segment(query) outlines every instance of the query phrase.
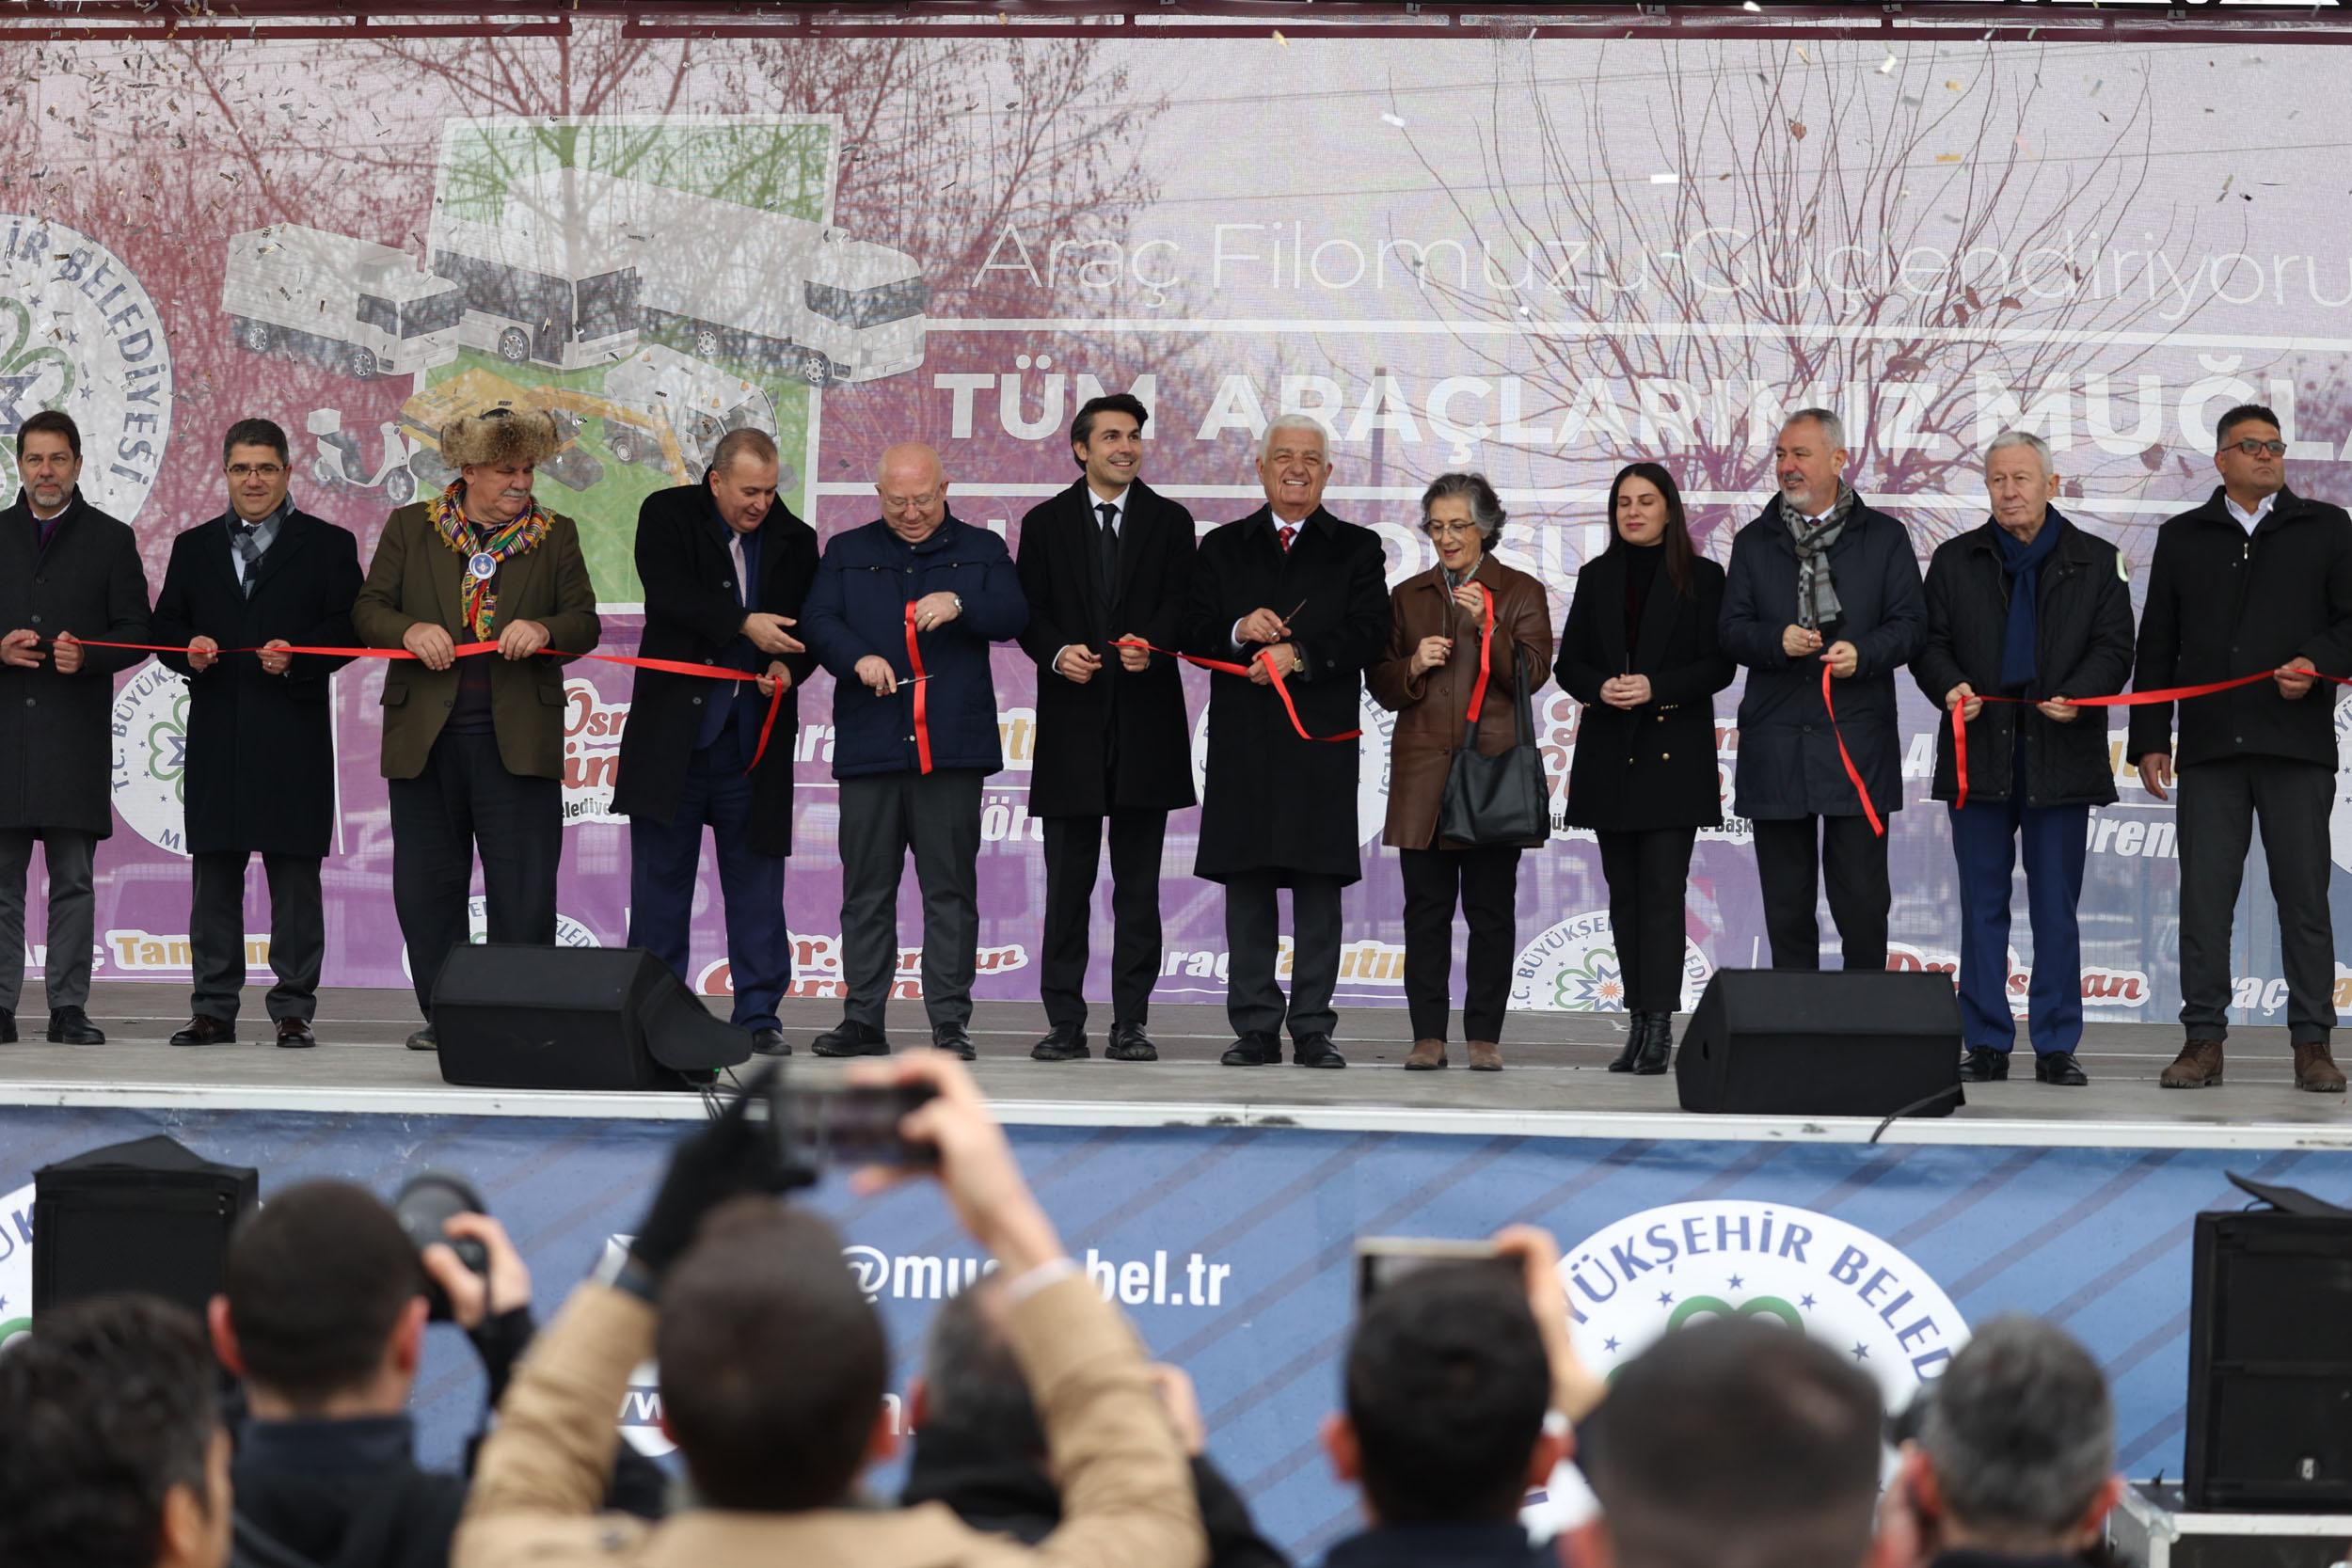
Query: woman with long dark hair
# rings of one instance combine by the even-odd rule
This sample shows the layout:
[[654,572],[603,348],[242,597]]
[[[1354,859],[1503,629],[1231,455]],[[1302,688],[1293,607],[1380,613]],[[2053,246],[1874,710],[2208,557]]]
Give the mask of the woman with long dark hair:
[[1630,1024],[1628,1040],[1609,1070],[1663,1073],[1672,1052],[1672,1015],[1679,1002],[1685,942],[1684,899],[1696,830],[1722,823],[1712,695],[1730,684],[1735,666],[1716,642],[1724,582],[1724,568],[1698,554],[1691,538],[1678,487],[1661,465],[1641,461],[1620,470],[1610,488],[1610,544],[1580,575],[1561,640],[1554,675],[1581,705],[1565,818],[1597,832]]

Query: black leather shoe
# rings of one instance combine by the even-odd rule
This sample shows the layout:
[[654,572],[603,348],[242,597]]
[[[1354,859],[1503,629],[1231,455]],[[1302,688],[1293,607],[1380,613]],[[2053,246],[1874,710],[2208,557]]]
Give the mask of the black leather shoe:
[[435,1025],[428,1022],[410,1034],[405,1040],[405,1048],[412,1051],[437,1052],[437,1035]]
[[1294,1046],[1294,1063],[1299,1067],[1321,1069],[1344,1069],[1347,1065],[1345,1058],[1336,1050],[1328,1034],[1312,1034],[1295,1039]]
[[1643,1010],[1629,1013],[1629,1022],[1626,1041],[1619,1053],[1606,1067],[1609,1072],[1623,1073],[1635,1072],[1647,1046],[1653,1015]]
[[945,1023],[933,1027],[932,1043],[935,1049],[951,1053],[965,1062],[976,1060],[977,1053],[965,1026],[960,1023]]
[[46,1038],[51,1042],[79,1045],[91,1045],[104,1043],[106,1036],[90,1022],[84,1009],[78,1006],[67,1006],[51,1010]]
[[289,1017],[276,1020],[276,1045],[281,1049],[309,1049],[317,1047],[318,1040],[308,1020]]
[[2039,1082],[2064,1086],[2086,1086],[2089,1081],[2073,1053],[2064,1051],[2038,1054],[2035,1059],[2035,1075]]
[[1140,1024],[1121,1024],[1115,1026],[1111,1040],[1105,1051],[1106,1057],[1113,1060],[1148,1062],[1158,1060],[1158,1052]]
[[811,1048],[815,1055],[830,1058],[889,1054],[890,1047],[886,1035],[882,1031],[855,1022],[846,1020],[834,1029],[816,1037]]
[[1054,1027],[1048,1035],[1034,1045],[1030,1053],[1032,1059],[1042,1062],[1059,1062],[1086,1058],[1091,1055],[1083,1028],[1073,1024]]
[[2005,1081],[2009,1075],[2010,1057],[2008,1053],[1986,1047],[1969,1048],[1961,1065],[1960,1075],[1963,1080],[1982,1082]]
[[15,1013],[11,1010],[0,1009],[0,1043],[17,1043],[19,1039]]
[[1282,1058],[1279,1039],[1274,1036],[1257,1033],[1242,1035],[1220,1057],[1221,1065],[1235,1067],[1255,1067],[1279,1064]]
[[1640,1053],[1630,1070],[1637,1075],[1661,1075],[1667,1071],[1671,1061],[1673,1043],[1671,1013],[1653,1012],[1648,1014],[1649,1024]]
[[780,1028],[768,1028],[755,1031],[752,1047],[754,1053],[765,1056],[779,1057],[792,1055],[792,1048]]
[[199,1047],[221,1043],[233,1043],[236,1038],[233,1022],[198,1012],[192,1016],[190,1022],[170,1037],[168,1042],[173,1047]]

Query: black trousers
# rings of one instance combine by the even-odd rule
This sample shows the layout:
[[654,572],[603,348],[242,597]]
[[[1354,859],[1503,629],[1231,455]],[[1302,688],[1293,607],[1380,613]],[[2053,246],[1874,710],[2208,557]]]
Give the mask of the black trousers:
[[[193,853],[190,935],[193,975],[192,1011],[234,1023],[247,973],[244,914],[246,870],[252,851],[235,850]],[[270,1019],[313,1019],[325,944],[320,858],[270,853],[262,856],[270,895],[269,964],[277,981],[265,999]]]
[[1672,1013],[1680,1006],[1684,952],[1687,942],[1685,905],[1689,869],[1697,828],[1676,827],[1656,830],[1597,832],[1602,870],[1608,886],[1612,927],[1627,994],[1627,1011]]
[[[1232,874],[1225,880],[1225,923],[1230,952],[1228,1017],[1236,1035],[1279,1036],[1286,1021],[1293,1039],[1336,1031],[1336,1015],[1330,1004],[1337,979],[1342,930],[1342,879],[1334,876],[1268,871]],[[1279,931],[1278,888],[1286,879],[1292,886],[1294,927],[1292,983],[1287,1000],[1278,981]]]
[[1820,881],[1825,877],[1829,907],[1840,938],[1845,970],[1883,970],[1886,960],[1890,891],[1886,839],[1873,833],[1867,819],[1861,816],[1806,816],[1791,819],[1755,819],[1754,845],[1773,969],[1819,969],[1820,965],[1816,903]]
[[2334,771],[2326,765],[2274,757],[2250,756],[2201,763],[2179,769],[2177,824],[2180,874],[2181,1020],[2190,1038],[2223,1040],[2232,995],[2232,924],[2256,817],[2277,908],[2282,961],[2287,982],[2290,1037],[2296,1043],[2326,1042],[2336,1021],[2333,1005],[2334,965],[2329,892],[2330,865],[2329,817],[2334,797]]
[[[1083,990],[1089,952],[1089,927],[1104,828],[1102,816],[1051,816],[1042,819],[1046,894],[1041,969],[1041,997],[1050,1028],[1083,1027],[1089,1013]],[[1143,1024],[1163,957],[1159,887],[1167,811],[1116,811],[1107,819],[1113,889],[1112,1016],[1115,1026]]]
[[984,775],[977,768],[939,769],[928,775],[905,770],[841,780],[837,850],[843,877],[843,965],[846,1019],[881,1031],[898,966],[898,895],[906,858],[911,849],[923,907],[919,970],[926,1015],[934,1030],[944,1024],[969,1025],[978,930],[977,870]]
[[1516,958],[1516,878],[1521,850],[1514,846],[1458,849],[1401,849],[1405,937],[1404,982],[1414,1037],[1446,1040],[1451,1003],[1452,949],[1457,895],[1467,932],[1463,1031],[1465,1039],[1499,1043],[1507,1009],[1512,965]]
[[500,755],[494,733],[443,734],[435,743],[423,770],[414,779],[387,781],[393,852],[393,901],[420,1007],[429,1021],[433,987],[451,950],[469,939],[469,896],[474,858],[479,853],[485,893],[487,941],[494,943],[551,944],[555,939],[557,871],[562,848],[561,787],[557,779],[512,775]]

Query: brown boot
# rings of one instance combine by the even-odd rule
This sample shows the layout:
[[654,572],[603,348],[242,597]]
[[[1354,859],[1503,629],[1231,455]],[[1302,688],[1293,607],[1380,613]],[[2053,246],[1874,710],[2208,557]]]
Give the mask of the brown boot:
[[1473,1071],[1499,1071],[1503,1067],[1498,1045],[1493,1042],[1472,1040],[1468,1042],[1469,1069]]
[[1447,1068],[1446,1043],[1442,1039],[1423,1038],[1415,1042],[1404,1062],[1406,1070],[1427,1070]]
[[2223,1079],[2223,1047],[2221,1041],[2207,1039],[2191,1039],[2185,1043],[2176,1059],[2161,1072],[2159,1079],[2160,1085],[2169,1088],[2188,1088],[2218,1085]]
[[2344,1073],[2332,1061],[2328,1043],[2322,1041],[2294,1044],[2296,1087],[2312,1092],[2340,1094],[2345,1092],[2346,1081]]

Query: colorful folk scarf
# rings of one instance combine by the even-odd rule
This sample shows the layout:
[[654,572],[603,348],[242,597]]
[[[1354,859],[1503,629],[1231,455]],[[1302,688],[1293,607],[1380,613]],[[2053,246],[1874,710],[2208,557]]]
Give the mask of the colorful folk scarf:
[[[468,627],[473,641],[488,641],[497,634],[496,566],[511,558],[528,553],[545,540],[551,527],[551,517],[535,499],[522,514],[504,525],[486,530],[468,521],[459,499],[462,479],[453,481],[431,507],[430,518],[437,537],[469,563],[461,581]],[[485,555],[491,569],[478,574],[474,569]]]

